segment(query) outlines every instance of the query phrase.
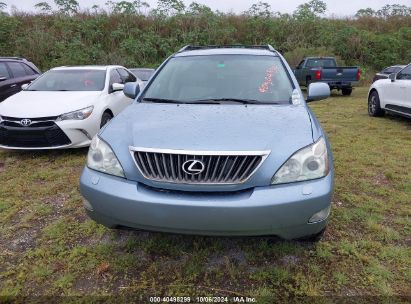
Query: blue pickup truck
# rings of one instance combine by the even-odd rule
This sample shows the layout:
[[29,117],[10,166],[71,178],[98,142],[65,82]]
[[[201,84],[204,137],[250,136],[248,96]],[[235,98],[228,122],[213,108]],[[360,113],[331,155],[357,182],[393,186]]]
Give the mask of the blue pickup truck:
[[329,84],[331,90],[334,89],[341,90],[343,95],[351,95],[353,86],[357,84],[361,76],[361,72],[360,68],[355,66],[349,67],[343,67],[337,66],[336,59],[333,57],[306,57],[297,65],[293,71],[298,81],[299,85],[308,87],[309,84],[315,82],[324,82]]

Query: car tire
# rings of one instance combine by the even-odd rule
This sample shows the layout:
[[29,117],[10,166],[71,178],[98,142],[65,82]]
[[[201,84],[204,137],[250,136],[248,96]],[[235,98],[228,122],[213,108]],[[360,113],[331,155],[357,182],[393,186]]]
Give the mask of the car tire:
[[101,121],[100,128],[101,128],[109,122],[113,117],[109,112],[104,112],[102,116]]
[[368,98],[368,112],[369,116],[374,117],[379,117],[384,115],[384,111],[382,108],[381,110],[379,96],[377,91],[372,91]]
[[342,95],[346,96],[350,96],[352,92],[352,88],[342,88]]
[[306,86],[308,90],[308,87],[311,81],[311,77],[306,77]]

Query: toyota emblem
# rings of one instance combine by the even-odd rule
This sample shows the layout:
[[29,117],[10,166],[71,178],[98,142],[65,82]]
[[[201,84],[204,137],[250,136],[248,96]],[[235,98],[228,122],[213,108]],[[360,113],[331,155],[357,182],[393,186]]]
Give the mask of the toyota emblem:
[[30,126],[32,122],[30,119],[22,119],[20,122],[21,125],[24,126]]

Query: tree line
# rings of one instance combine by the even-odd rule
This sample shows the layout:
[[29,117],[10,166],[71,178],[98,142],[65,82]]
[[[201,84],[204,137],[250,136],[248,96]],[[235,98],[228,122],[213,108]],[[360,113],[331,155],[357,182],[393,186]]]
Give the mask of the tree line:
[[88,64],[121,64],[127,66],[155,66],[182,46],[188,44],[204,45],[235,44],[270,44],[283,53],[291,65],[295,65],[302,57],[309,55],[334,55],[345,65],[360,65],[365,72],[376,70],[389,65],[411,62],[411,7],[395,4],[388,4],[377,10],[366,8],[359,10],[354,17],[325,17],[327,6],[325,2],[320,0],[312,0],[299,6],[290,14],[284,14],[273,10],[269,3],[261,2],[254,4],[246,11],[238,14],[215,11],[207,6],[194,2],[186,6],[182,0],[158,0],[156,7],[152,8],[145,1],[107,1],[103,7],[95,5],[89,8],[81,8],[77,0],[55,0],[36,3],[31,12],[23,12],[14,7],[6,13],[7,5],[0,1],[0,55],[5,56],[22,56],[31,60],[43,69],[61,65]]

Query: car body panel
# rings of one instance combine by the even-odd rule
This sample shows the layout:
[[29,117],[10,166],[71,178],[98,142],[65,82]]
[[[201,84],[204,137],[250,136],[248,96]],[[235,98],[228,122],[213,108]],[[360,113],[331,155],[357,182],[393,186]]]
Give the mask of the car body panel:
[[375,74],[373,81],[374,82],[381,79],[388,79],[389,75],[393,73],[397,73],[406,66],[404,65],[395,65],[393,66],[387,67],[385,68],[381,71]]
[[329,206],[331,201],[333,185],[333,177],[332,172],[326,177],[318,180],[296,183],[263,187],[256,187],[240,192],[215,193],[211,194],[183,192],[169,192],[154,188],[147,187],[137,182],[111,176],[85,168],[81,176],[80,189],[85,199],[92,203],[93,210],[88,214],[99,222],[116,224],[141,229],[171,232],[174,233],[216,235],[276,235],[287,239],[291,239],[315,234],[321,231],[326,225],[326,220],[313,224],[307,224],[312,215]]
[[2,116],[17,117],[22,117],[22,109],[25,109],[25,117],[35,118],[39,117],[58,116],[62,114],[81,109],[92,105],[97,102],[102,95],[102,91],[82,92],[49,92],[27,91],[23,91],[18,94],[12,96],[3,102],[0,106],[0,112]]
[[[331,150],[328,154],[330,171],[326,177],[308,181],[277,185],[270,185],[275,173],[294,153],[324,137],[329,150],[330,145],[318,121],[305,103],[301,90],[292,71],[281,54],[271,50],[239,48],[206,49],[181,51],[170,57],[159,67],[131,106],[117,116],[99,133],[99,137],[112,149],[124,170],[125,178],[113,176],[85,168],[81,176],[80,187],[89,216],[98,222],[111,227],[118,225],[143,229],[179,233],[213,235],[276,235],[289,239],[315,234],[324,229],[328,219],[312,224],[307,223],[313,214],[330,207],[333,188],[333,162]],[[219,54],[234,55],[279,56],[298,97],[288,105],[249,105],[233,104],[205,105],[146,103],[141,100],[148,88],[171,58],[189,56],[210,56]],[[269,155],[250,179],[242,183],[234,184],[192,184],[160,182],[147,179],[139,172],[129,147],[194,151],[269,151]]]
[[[374,91],[378,91],[380,105],[381,109],[391,112],[409,117],[411,117],[411,75],[409,79],[398,79],[398,78],[393,81],[390,79],[382,79],[378,80],[372,84],[369,91],[369,95]],[[411,64],[406,67],[410,70]],[[405,70],[405,68],[399,72],[400,73]],[[398,74],[395,75],[398,77]]]
[[34,91],[24,90],[17,94],[10,97],[0,104],[0,116],[27,119],[55,117],[92,106],[94,107],[91,115],[87,118],[83,120],[62,120],[56,119],[55,123],[65,134],[70,139],[71,143],[66,145],[45,147],[25,147],[0,145],[1,148],[31,150],[48,149],[75,148],[88,146],[92,138],[100,129],[101,120],[103,112],[108,111],[115,116],[132,103],[132,99],[126,97],[121,91],[110,92],[110,71],[120,68],[124,68],[120,66],[83,66],[79,67],[60,67],[52,70],[68,70],[72,69],[77,70],[81,69],[90,70],[96,69],[105,71],[106,75],[104,88],[100,91]]
[[[109,142],[120,161],[124,166],[127,178],[145,183],[152,186],[159,186],[159,183],[144,179],[130,158],[129,146],[138,147],[164,149],[209,151],[220,151],[222,147],[227,147],[232,151],[271,151],[258,173],[246,185],[236,185],[231,187],[210,185],[201,187],[202,191],[206,189],[226,189],[231,191],[257,185],[263,178],[265,185],[269,184],[273,174],[291,155],[302,147],[313,143],[310,118],[304,105],[297,106],[289,105],[184,105],[136,103],[111,122],[110,128],[106,128],[100,135],[103,140]],[[165,183],[160,186],[170,189],[181,188],[196,191],[199,187],[195,185],[177,185]],[[120,130],[130,131],[118,137]],[[292,119],[293,124],[286,124]]]
[[[299,84],[299,85],[306,86],[308,78],[310,83],[315,82],[324,82],[329,84],[330,88],[349,88],[357,84],[358,81],[357,76],[359,67],[343,67],[337,66],[336,61],[334,57],[305,57],[300,63],[294,70],[294,73]],[[310,60],[328,60],[333,61],[335,66],[329,67],[324,67],[306,66]],[[315,75],[317,71],[321,72],[321,79],[316,79],[316,75]]]
[[[40,76],[41,72],[34,64],[30,62],[25,59],[16,57],[0,57],[0,62],[6,69],[7,75],[0,75],[1,76],[6,76],[8,79],[0,81],[0,102],[13,95],[21,91],[21,86],[24,84],[28,84],[35,79]],[[13,70],[11,64],[16,64],[22,66],[31,71],[29,74],[26,69],[25,75],[16,75]]]

